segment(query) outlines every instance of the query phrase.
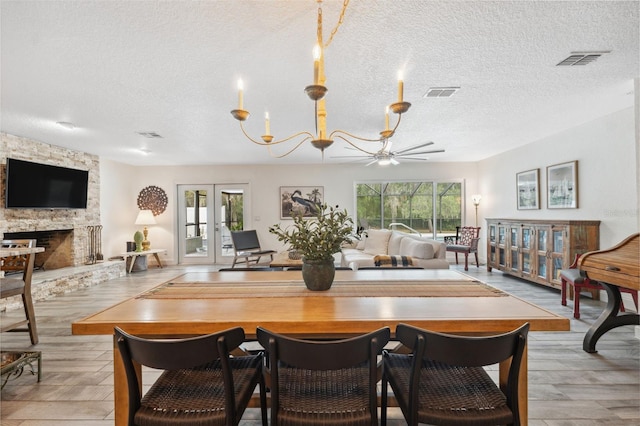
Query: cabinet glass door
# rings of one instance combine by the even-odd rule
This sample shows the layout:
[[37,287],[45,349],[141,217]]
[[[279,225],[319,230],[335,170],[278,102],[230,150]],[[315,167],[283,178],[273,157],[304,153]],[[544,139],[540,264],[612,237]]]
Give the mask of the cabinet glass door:
[[506,267],[506,226],[498,226],[498,262],[501,267]]
[[522,228],[522,272],[527,275],[531,274],[531,239],[532,230],[529,228]]
[[519,261],[518,257],[520,245],[519,244],[518,232],[518,228],[510,228],[510,266],[512,270],[517,271],[519,268]]
[[546,252],[547,250],[547,231],[541,228],[538,232],[538,251],[542,251]]
[[489,265],[494,265],[496,261],[496,226],[494,225],[489,225],[488,235],[489,243],[489,252],[488,254],[489,258],[488,263],[489,261]]
[[558,229],[552,229],[552,237],[551,260],[552,264],[551,277],[552,281],[559,283],[560,282],[559,271],[563,268],[564,250],[564,236],[565,230],[562,228]]
[[547,261],[548,257],[547,248],[548,244],[547,240],[548,236],[548,231],[545,229],[538,229],[537,234],[537,275],[544,280],[546,280],[547,274]]

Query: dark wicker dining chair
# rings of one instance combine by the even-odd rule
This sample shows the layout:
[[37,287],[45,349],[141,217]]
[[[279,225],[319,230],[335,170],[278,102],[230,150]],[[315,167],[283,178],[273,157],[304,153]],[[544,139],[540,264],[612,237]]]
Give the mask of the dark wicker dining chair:
[[[162,426],[171,425],[238,425],[257,385],[259,385],[263,426],[267,424],[266,394],[262,372],[263,360],[262,353],[249,356],[230,356],[229,352],[238,347],[245,339],[243,328],[237,327],[213,334],[183,339],[146,339],[130,335],[116,327],[115,336],[124,365],[128,384],[129,403],[128,425]],[[142,396],[134,362],[147,367],[164,370],[148,391]]]
[[337,340],[301,340],[288,337],[257,327],[257,337],[260,343],[266,350],[267,365],[265,371],[271,391],[271,426],[286,425],[378,425],[376,388],[379,378],[377,357],[390,338],[390,329],[385,327],[373,332],[353,338]]
[[[505,334],[479,337],[452,335],[432,332],[404,324],[399,324],[396,329],[396,339],[413,352],[409,354],[384,352],[383,357],[382,408],[381,415],[382,425],[386,424],[388,383],[409,426],[425,423],[435,425],[520,425],[518,393],[520,366],[525,348],[529,325],[527,323],[517,329]],[[506,360],[511,360],[507,381],[502,390],[482,367],[500,363]]]

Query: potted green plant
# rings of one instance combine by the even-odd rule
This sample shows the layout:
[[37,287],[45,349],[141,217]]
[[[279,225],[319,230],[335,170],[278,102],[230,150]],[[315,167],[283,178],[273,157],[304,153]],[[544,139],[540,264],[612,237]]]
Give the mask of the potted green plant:
[[353,233],[353,221],[345,209],[340,211],[338,206],[333,207],[325,203],[317,205],[315,216],[306,218],[301,215],[293,215],[293,224],[284,229],[278,224],[271,226],[269,232],[276,235],[278,239],[302,255],[302,273],[305,284],[311,290],[327,290],[331,287],[335,274],[335,270],[333,254],[339,252],[343,243],[350,241]]

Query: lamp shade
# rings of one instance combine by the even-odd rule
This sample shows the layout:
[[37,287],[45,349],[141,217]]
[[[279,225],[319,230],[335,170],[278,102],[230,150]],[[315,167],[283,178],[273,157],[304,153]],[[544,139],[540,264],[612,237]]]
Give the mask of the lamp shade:
[[155,225],[156,223],[155,218],[152,211],[150,210],[140,210],[136,219],[135,224],[136,225]]
[[475,194],[471,197],[474,205],[478,206],[480,203],[482,196],[479,194]]

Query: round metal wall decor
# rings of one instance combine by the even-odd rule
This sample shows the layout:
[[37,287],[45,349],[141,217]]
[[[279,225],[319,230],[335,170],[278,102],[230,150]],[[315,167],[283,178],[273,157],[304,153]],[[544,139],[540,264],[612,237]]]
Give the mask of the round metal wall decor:
[[149,186],[142,189],[139,194],[137,200],[138,207],[142,210],[151,210],[155,216],[156,216],[164,212],[167,206],[168,200],[167,196],[164,190],[156,186]]

